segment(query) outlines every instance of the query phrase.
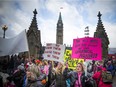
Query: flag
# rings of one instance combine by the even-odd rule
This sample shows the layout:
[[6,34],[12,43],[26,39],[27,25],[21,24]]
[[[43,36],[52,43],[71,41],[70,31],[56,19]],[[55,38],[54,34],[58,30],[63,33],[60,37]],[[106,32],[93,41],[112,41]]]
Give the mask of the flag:
[[18,35],[12,38],[6,39],[0,37],[0,56],[2,56],[14,54],[16,53],[28,51],[28,47],[27,38],[25,30],[23,31]]
[[63,7],[60,7],[60,9],[63,9]]
[[86,26],[85,29],[89,29],[89,26]]

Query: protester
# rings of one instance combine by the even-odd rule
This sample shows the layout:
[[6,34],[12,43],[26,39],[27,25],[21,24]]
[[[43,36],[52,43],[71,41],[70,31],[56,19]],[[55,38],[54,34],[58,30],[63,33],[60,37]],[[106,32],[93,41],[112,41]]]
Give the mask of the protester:
[[[28,60],[23,63],[20,60],[20,58],[17,58],[19,61],[18,60],[16,65],[16,60],[14,60],[14,65],[16,69],[12,71],[14,72],[12,74],[10,68],[9,69],[11,77],[12,75],[12,82],[10,78],[6,78],[9,77],[9,75],[6,77],[5,74],[1,74],[0,72],[1,78],[1,82],[0,87],[8,87],[8,86],[15,87],[54,87],[52,86],[57,87],[97,87],[95,86],[91,86],[91,84],[87,84],[91,81],[88,77],[88,74],[85,74],[85,68],[83,64],[84,63],[78,63],[76,69],[77,70],[70,70],[68,66],[68,61],[65,62],[65,64],[63,64],[59,62],[54,61],[40,60],[36,59],[28,61]],[[106,84],[103,82],[101,77],[98,77],[102,75],[101,74],[102,69],[105,70],[112,72],[112,69],[110,69],[114,66],[111,66],[112,64],[111,60],[107,60],[104,65],[107,68],[105,69],[103,68],[102,63],[104,61],[92,61],[91,65],[90,70],[92,70],[90,77],[90,79],[92,74],[93,79],[97,82],[98,86],[99,87],[112,87],[111,84]],[[8,64],[10,65],[9,67],[12,67],[12,64]],[[86,60],[85,63],[87,63]],[[7,73],[9,73],[8,71]],[[12,84],[13,83],[15,84]]]
[[98,86],[99,87],[112,87],[112,84],[105,84],[102,80],[102,74],[101,76],[102,72],[101,74],[102,71],[106,71],[106,68],[103,68],[101,65],[99,68],[98,66],[98,71],[92,76],[93,78],[96,82]]
[[23,83],[23,79],[25,75],[25,69],[23,65],[23,63],[21,66],[20,64],[14,72],[13,75],[13,80],[16,86],[17,87],[22,87]]
[[68,74],[70,71],[70,69],[68,67],[68,62],[65,63],[65,68],[63,72],[63,75],[65,79],[66,85],[66,87],[70,87],[70,79]]
[[106,69],[112,73],[112,76],[116,75],[115,74],[115,70],[111,60],[110,60],[107,62]]
[[56,86],[55,85],[56,80],[55,82],[56,74],[56,67],[57,65],[53,60],[50,65],[51,67],[49,69],[49,73],[48,80],[50,83],[49,87],[54,86],[52,85]]
[[49,69],[48,79],[48,83],[47,83],[46,87],[49,87],[51,85],[52,81],[51,78],[52,80],[52,71],[53,65],[52,61],[48,61]]
[[49,73],[49,66],[47,61],[43,61],[44,65],[44,70],[43,70],[46,75],[50,74]]
[[40,76],[39,70],[37,66],[36,65],[32,63],[31,66],[28,67],[26,72],[26,76],[25,83],[24,82],[25,87],[42,87],[43,86],[42,82],[43,78],[39,78]]
[[78,63],[76,68],[76,72],[73,72],[69,75],[71,75],[71,87],[85,87],[85,84],[87,80],[87,76],[86,78],[84,70],[84,65],[82,63]]
[[56,83],[55,87],[66,87],[66,84],[65,79],[63,75],[63,64],[59,62],[55,72],[56,73],[55,77]]
[[46,87],[48,87],[48,81],[49,69],[49,65],[47,60],[45,60],[44,62],[43,60],[44,66],[43,72],[45,73],[47,82],[46,85]]

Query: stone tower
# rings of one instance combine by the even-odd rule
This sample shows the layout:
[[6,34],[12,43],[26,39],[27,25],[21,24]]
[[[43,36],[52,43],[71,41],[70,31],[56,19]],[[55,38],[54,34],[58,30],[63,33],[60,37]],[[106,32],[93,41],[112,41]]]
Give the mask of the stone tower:
[[38,30],[37,22],[36,17],[37,13],[36,9],[32,12],[34,13],[34,17],[33,18],[30,26],[28,31],[27,32],[27,36],[29,48],[29,53],[31,58],[32,57],[36,58],[40,57],[41,53],[41,47],[42,47],[41,43],[41,39],[40,30]]
[[56,39],[56,44],[63,44],[63,24],[61,15],[61,11],[59,14],[59,18],[57,24]]
[[97,16],[98,16],[98,22],[96,30],[96,32],[94,32],[94,37],[101,38],[102,44],[102,59],[108,58],[108,51],[109,39],[106,32],[105,33],[105,29],[102,23],[101,18],[102,14],[99,12]]

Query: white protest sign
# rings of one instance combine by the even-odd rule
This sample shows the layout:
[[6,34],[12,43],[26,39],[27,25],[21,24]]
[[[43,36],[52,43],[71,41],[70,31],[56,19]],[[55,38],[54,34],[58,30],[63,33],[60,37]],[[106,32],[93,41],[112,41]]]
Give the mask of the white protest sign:
[[47,42],[43,56],[44,58],[45,59],[54,61],[63,62],[64,53],[65,49],[65,45],[56,44],[48,43]]

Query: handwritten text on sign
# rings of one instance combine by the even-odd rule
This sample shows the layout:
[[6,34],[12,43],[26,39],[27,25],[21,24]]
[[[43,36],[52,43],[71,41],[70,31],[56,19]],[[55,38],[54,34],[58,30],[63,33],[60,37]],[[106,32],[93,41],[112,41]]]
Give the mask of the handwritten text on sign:
[[64,61],[67,62],[68,62],[68,64],[69,68],[74,69],[76,69],[77,63],[82,62],[83,64],[84,60],[85,59],[73,59],[71,58],[72,50],[68,50],[66,49],[64,56]]
[[44,59],[56,61],[62,62],[63,60],[63,58],[65,47],[64,45],[54,44],[49,43],[47,44],[46,45],[44,53]]
[[84,38],[78,38],[73,40],[72,54],[72,58],[81,58],[93,60],[101,60],[102,51],[101,48],[101,40],[98,38],[94,38],[86,37]]

